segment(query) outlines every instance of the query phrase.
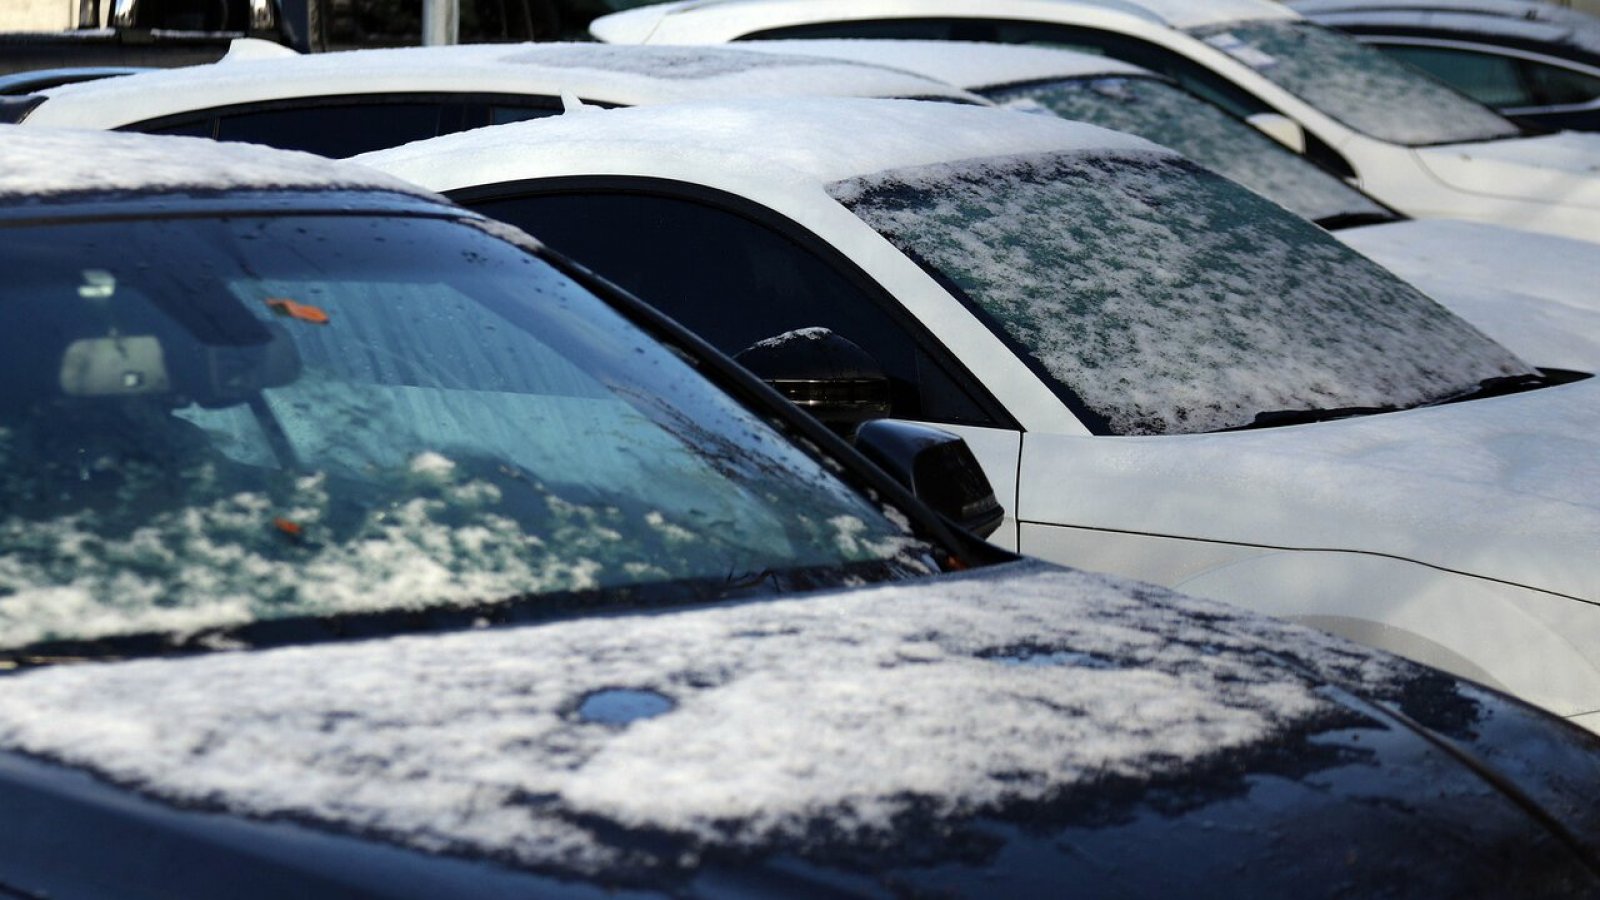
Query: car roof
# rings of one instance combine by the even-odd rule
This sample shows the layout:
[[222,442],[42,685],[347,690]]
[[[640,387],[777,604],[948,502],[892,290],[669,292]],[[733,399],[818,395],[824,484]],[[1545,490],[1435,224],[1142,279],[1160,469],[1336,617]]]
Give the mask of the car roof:
[[59,87],[42,93],[48,99],[28,116],[28,124],[89,127],[110,127],[222,106],[300,97],[409,92],[469,92],[560,96],[567,93],[598,103],[629,105],[732,96],[786,96],[825,93],[853,96],[917,97],[982,102],[948,85],[902,71],[835,60],[779,58],[732,47],[623,47],[570,44],[493,44],[377,49],[263,59],[225,60],[215,64],[154,72],[109,81]]
[[1600,56],[1600,18],[1575,10],[1529,0],[1297,0],[1287,4],[1304,15],[1331,27],[1419,28],[1485,38],[1497,38],[1522,46],[1543,44],[1569,47]]
[[162,196],[177,192],[291,191],[296,192],[375,191],[437,201],[437,196],[391,176],[358,165],[336,162],[312,155],[243,144],[230,144],[201,139],[90,131],[2,126],[6,131],[0,143],[0,201],[8,205],[111,195]]
[[907,40],[824,39],[755,41],[742,45],[765,52],[788,53],[839,58],[899,68],[971,90],[1042,80],[1108,75],[1155,76],[1146,69],[1104,56],[1051,47],[970,42]]
[[1046,153],[1131,151],[1176,155],[1143,139],[1083,123],[996,109],[917,101],[840,98],[803,98],[692,103],[586,112],[447,135],[355,158],[399,175],[447,172],[455,187],[500,183],[561,171],[577,174],[604,164],[625,166],[631,171],[671,171],[684,178],[706,176],[726,185],[771,183],[776,180],[819,186],[877,172],[973,159]]
[[1049,19],[1064,8],[1075,7],[1100,13],[1122,14],[1152,24],[1188,28],[1243,20],[1300,18],[1297,13],[1271,0],[921,0],[911,3],[889,0],[683,0],[650,5],[597,18],[590,24],[591,33],[600,40],[616,43],[636,43],[695,39],[682,28],[670,28],[658,36],[663,27],[688,22],[696,18],[733,20],[748,26],[741,34],[787,25],[839,19],[904,18],[950,15],[1003,18],[1008,17]]

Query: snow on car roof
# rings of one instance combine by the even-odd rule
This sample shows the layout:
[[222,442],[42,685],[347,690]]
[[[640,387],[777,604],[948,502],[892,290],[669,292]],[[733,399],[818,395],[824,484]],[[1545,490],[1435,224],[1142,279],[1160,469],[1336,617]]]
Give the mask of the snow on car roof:
[[1090,125],[1005,110],[916,101],[837,98],[801,98],[697,103],[585,112],[452,134],[354,158],[402,177],[418,178],[440,190],[531,177],[530,168],[548,172],[567,166],[578,169],[599,158],[621,158],[767,182],[774,180],[820,184],[897,168],[962,160],[1038,153],[1120,151],[1176,155],[1143,139]]
[[418,91],[488,92],[558,97],[565,91],[595,102],[628,105],[741,96],[788,96],[814,94],[938,98],[980,102],[948,85],[906,72],[834,60],[799,57],[778,58],[731,47],[625,47],[591,44],[494,44],[380,49],[234,61],[153,72],[110,81],[66,86],[43,92],[48,99],[24,120],[29,124],[110,127],[191,111],[272,99]]
[[1050,79],[1105,75],[1151,75],[1146,69],[1104,56],[1048,47],[1007,44],[941,41],[835,39],[827,40],[777,40],[749,42],[743,46],[762,51],[838,58],[902,69],[971,90]]
[[339,163],[315,156],[243,144],[224,144],[204,139],[101,132],[0,126],[0,198],[9,199],[135,191],[145,193],[192,190],[216,191],[284,189],[307,190],[377,190],[439,200],[437,196],[391,176],[353,164]]
[[[1304,628],[1146,586],[1029,562],[999,569],[839,593],[656,613],[569,620],[535,626],[118,663],[55,666],[0,678],[0,746],[79,766],[166,801],[376,835],[416,849],[482,855],[540,869],[625,880],[634,866],[657,875],[697,864],[680,841],[759,852],[781,842],[789,850],[819,833],[893,839],[907,818],[976,814],[1018,804],[1050,802],[1110,778],[1143,783],[1316,723],[1337,709],[1318,679],[1394,698],[1421,670],[1407,663]],[[674,840],[613,843],[617,829]]]
[[1546,3],[1522,0],[1329,0],[1289,3],[1292,8],[1334,28],[1349,24],[1426,27],[1472,35],[1497,35],[1512,39],[1564,45],[1600,55],[1600,20],[1592,15]]
[[724,23],[719,32],[732,25],[732,33],[718,39],[726,39],[757,31],[789,25],[849,19],[933,17],[955,15],[1051,20],[1054,12],[1073,6],[1123,13],[1182,29],[1242,20],[1298,18],[1297,14],[1270,0],[921,0],[915,3],[876,0],[687,0],[680,2],[653,4],[600,17],[590,24],[591,33],[599,40],[617,43],[635,43],[703,40],[686,24],[698,18]]

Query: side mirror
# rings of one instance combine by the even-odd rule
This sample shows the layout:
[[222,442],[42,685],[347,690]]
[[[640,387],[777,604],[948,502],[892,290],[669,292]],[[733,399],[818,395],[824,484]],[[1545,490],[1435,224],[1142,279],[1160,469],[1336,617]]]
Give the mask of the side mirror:
[[1247,122],[1270,137],[1297,153],[1302,155],[1306,152],[1307,142],[1305,131],[1299,123],[1285,116],[1275,113],[1257,113],[1246,118]]
[[902,421],[880,419],[862,424],[856,432],[856,448],[930,507],[974,535],[984,539],[996,530],[1003,520],[1004,512],[994,494],[992,486],[973,453],[961,437],[934,427]]
[[824,327],[798,329],[757,343],[734,355],[735,360],[846,439],[864,422],[890,415],[890,380],[874,358],[857,345]]

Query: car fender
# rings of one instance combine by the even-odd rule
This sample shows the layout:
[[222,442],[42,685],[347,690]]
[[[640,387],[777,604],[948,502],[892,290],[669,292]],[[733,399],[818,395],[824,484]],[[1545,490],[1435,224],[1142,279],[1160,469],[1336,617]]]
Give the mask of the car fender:
[[1600,695],[1600,665],[1576,647],[1600,626],[1600,609],[1573,599],[1502,582],[1458,574],[1399,558],[1338,551],[1278,551],[1223,565],[1180,581],[1173,587],[1184,592],[1223,600],[1338,634],[1512,693],[1565,717],[1592,712]]

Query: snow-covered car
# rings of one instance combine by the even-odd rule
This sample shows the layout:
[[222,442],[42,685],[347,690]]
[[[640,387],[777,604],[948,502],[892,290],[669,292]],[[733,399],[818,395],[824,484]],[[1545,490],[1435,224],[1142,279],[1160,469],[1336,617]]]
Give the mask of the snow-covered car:
[[936,424],[967,437],[1010,515],[994,539],[1042,558],[1127,574],[1300,619],[1503,687],[1567,716],[1600,711],[1600,566],[1592,549],[1600,532],[1600,386],[1538,371],[1313,224],[1176,154],[1136,137],[1024,112],[905,101],[798,99],[612,109],[448,136],[358,158],[538,234],[731,353],[775,337],[828,329],[862,347],[892,381],[891,415]]
[[1100,53],[1161,73],[1241,117],[1261,122],[1274,136],[1360,186],[1383,203],[1417,217],[1484,221],[1592,241],[1600,239],[1600,138],[1584,133],[1532,134],[1488,108],[1351,37],[1310,23],[1288,8],[1268,0],[744,0],[688,1],[639,8],[598,19],[590,27],[596,38],[615,43],[698,44],[773,38],[915,38],[1051,44]]
[[1569,896],[1600,890],[1600,748],[1593,737],[1498,693],[1296,626],[1145,586],[1018,560],[951,531],[847,447],[685,331],[522,235],[369,170],[272,150],[171,138],[11,129],[0,140],[0,305],[0,742],[0,892],[9,897],[636,896],[1045,893],[1067,883],[1094,894],[1461,894],[1508,883],[1527,895]]
[[1004,106],[1047,113],[1138,135],[1177,151],[1312,220],[1417,287],[1525,359],[1540,366],[1594,372],[1600,364],[1600,248],[1574,239],[1483,223],[1436,219],[1415,220],[1388,208],[1247,124],[1159,75],[1106,57],[1046,47],[962,42],[854,39],[850,40],[771,40],[743,45],[772,52],[831,57],[893,67],[949,82]]
[[613,47],[588,43],[418,47],[230,60],[210,65],[152,72],[108,82],[65,86],[12,100],[7,118],[24,125],[108,129],[215,138],[344,157],[457,131],[558,114],[571,99],[599,106],[631,105],[737,96],[770,97],[812,95],[918,98],[963,103],[983,102],[941,82],[881,67],[823,59],[783,59],[735,48],[659,48]]
[[1295,0],[1287,5],[1314,21],[1345,32],[1443,80],[1472,97],[1505,113],[1549,127],[1600,131],[1600,18],[1586,12],[1532,0]]

